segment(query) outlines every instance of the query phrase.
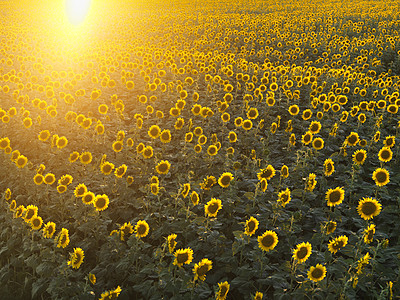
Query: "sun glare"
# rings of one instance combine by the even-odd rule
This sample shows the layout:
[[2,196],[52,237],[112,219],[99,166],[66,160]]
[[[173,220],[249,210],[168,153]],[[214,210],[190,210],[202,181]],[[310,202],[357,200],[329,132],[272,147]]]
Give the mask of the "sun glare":
[[68,19],[71,24],[76,25],[80,25],[85,19],[89,11],[91,0],[66,0],[66,14]]

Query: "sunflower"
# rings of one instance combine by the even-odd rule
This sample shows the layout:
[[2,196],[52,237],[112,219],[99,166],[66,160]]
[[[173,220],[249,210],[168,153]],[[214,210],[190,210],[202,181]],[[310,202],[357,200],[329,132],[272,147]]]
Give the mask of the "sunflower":
[[61,149],[67,146],[68,142],[68,140],[64,135],[62,138],[61,136],[58,140],[57,138],[56,145],[59,150],[60,149]]
[[88,278],[90,282],[94,285],[96,282],[96,278],[95,274],[89,273]]
[[218,183],[221,187],[226,188],[230,185],[230,183],[234,178],[232,173],[228,172],[224,172],[220,177],[219,176]]
[[258,236],[257,241],[258,239],[259,248],[267,252],[274,249],[276,246],[278,242],[278,238],[277,234],[273,231],[267,230],[260,236]]
[[62,228],[61,230],[56,237],[55,240],[57,244],[57,248],[61,248],[60,247],[64,248],[68,245],[70,241],[68,229]]
[[190,195],[190,201],[192,201],[193,205],[195,205],[199,204],[199,200],[200,200],[199,194],[195,191],[193,191]]
[[204,208],[205,212],[205,215],[209,217],[216,217],[218,212],[222,207],[222,201],[219,199],[213,198],[209,201],[208,201]]
[[112,145],[112,148],[114,152],[118,152],[122,151],[123,147],[123,141],[117,140],[118,141],[114,141]]
[[161,133],[161,130],[159,126],[157,125],[153,125],[149,128],[148,133],[148,135],[153,139],[155,139],[159,137]]
[[97,195],[92,203],[94,203],[93,204],[97,211],[101,211],[106,210],[109,204],[109,199],[107,195],[103,194],[101,195]]
[[289,141],[290,145],[294,146],[296,142],[296,137],[294,133],[292,133],[289,138]]
[[153,150],[152,146],[146,146],[143,151],[142,154],[145,159],[148,159],[152,157],[153,155]]
[[253,124],[251,120],[249,119],[245,119],[247,120],[244,120],[242,124],[242,128],[247,131],[250,130],[253,126]]
[[345,190],[341,187],[337,187],[334,189],[329,189],[326,193],[325,199],[327,200],[327,205],[331,207],[333,207],[342,203],[344,199]]
[[38,208],[37,206],[33,205],[28,205],[25,210],[24,213],[23,219],[28,223],[32,220],[33,217],[37,216]]
[[79,152],[75,151],[71,153],[69,157],[69,162],[72,163],[76,161],[80,156]]
[[185,123],[183,118],[177,118],[177,119],[174,126],[175,129],[178,130],[182,129],[183,125],[184,127],[184,123]]
[[312,251],[312,247],[310,243],[308,242],[304,243],[304,241],[296,246],[296,249],[293,249],[293,256],[292,256],[296,261],[298,263],[302,263],[306,261],[309,257],[310,256]]
[[82,202],[87,205],[92,204],[94,201],[96,197],[94,193],[89,191],[87,191],[82,197]]
[[12,200],[9,206],[9,208],[11,211],[15,211],[17,205],[15,200]]
[[177,243],[176,241],[177,235],[175,234],[171,234],[167,237],[167,241],[169,252],[169,253],[173,254],[172,253],[174,250]]
[[36,215],[31,218],[30,222],[32,229],[37,230],[38,230],[42,227],[43,221],[41,217]]
[[268,165],[265,169],[260,169],[260,171],[261,172],[257,173],[257,177],[260,181],[262,178],[266,178],[264,179],[268,180],[272,179],[275,175],[276,171],[274,167],[272,165]]
[[187,197],[190,191],[191,187],[190,183],[185,183],[183,186],[183,188],[181,192],[181,195],[185,198]]
[[72,182],[73,181],[73,177],[71,175],[67,174],[66,174],[62,176],[61,177],[58,181],[58,184],[61,185],[70,185]]
[[218,149],[216,145],[209,145],[209,147],[207,149],[207,154],[210,156],[214,156],[218,153]]
[[353,156],[353,162],[358,165],[362,165],[364,163],[367,156],[367,154],[366,150],[362,149],[360,149],[354,152],[352,158]]
[[111,174],[115,166],[113,165],[115,164],[105,161],[107,162],[102,163],[100,168],[102,173],[105,175],[107,175]]
[[327,235],[331,234],[336,230],[337,224],[335,221],[330,221],[328,222],[327,222],[325,226],[326,232]]
[[316,176],[316,174],[312,173],[310,173],[306,181],[306,190],[309,191],[313,191],[317,183]]
[[376,226],[374,224],[370,224],[364,231],[364,241],[366,244],[370,244],[373,240],[373,237],[375,233],[375,230]]
[[331,159],[326,159],[324,162],[324,174],[325,176],[329,176],[333,174],[335,170],[334,163],[335,162]]
[[22,205],[19,205],[15,210],[13,216],[14,218],[18,218],[23,216],[25,212],[26,208]]
[[28,161],[27,157],[23,155],[19,155],[15,161],[16,166],[19,168],[24,168],[26,165]]
[[175,258],[173,264],[179,266],[177,267],[181,267],[185,264],[190,264],[193,259],[193,250],[190,248],[186,248],[184,249],[180,249],[176,250],[174,254]]
[[169,143],[171,140],[171,133],[169,129],[167,129],[163,130],[160,134],[160,136],[159,136],[162,143]]
[[307,145],[311,143],[313,139],[313,134],[309,131],[308,131],[303,135],[302,136],[302,143],[305,145]]
[[359,200],[359,204],[358,205],[357,210],[361,217],[366,220],[369,220],[380,214],[382,207],[382,206],[376,199],[368,197],[369,198],[364,198]]
[[315,150],[321,150],[324,146],[324,141],[323,139],[318,137],[319,138],[315,138],[312,142],[312,145]]
[[316,282],[318,282],[324,279],[326,275],[326,267],[320,264],[318,264],[314,267],[315,266],[311,266],[307,274],[308,278],[313,281]]
[[59,185],[61,184],[57,185],[57,191],[60,195],[61,194],[67,191],[67,186],[65,185]]
[[235,126],[237,127],[241,127],[243,123],[243,118],[241,117],[236,117],[234,121]]
[[246,219],[245,227],[245,231],[244,233],[249,236],[251,236],[255,233],[258,228],[259,222],[256,218],[252,217],[250,217],[247,221]]
[[212,261],[206,258],[203,258],[199,263],[195,264],[194,269],[193,267],[194,276],[195,274],[194,281],[195,281],[198,279],[202,281],[205,281],[206,275],[207,272],[212,269]]
[[45,142],[43,141],[47,141],[50,137],[50,131],[48,130],[43,130],[38,134],[38,138],[39,140]]
[[375,181],[376,185],[381,187],[382,186],[386,185],[390,181],[389,177],[389,173],[386,169],[382,168],[378,168],[373,172],[372,179]]
[[378,154],[378,156],[379,160],[383,162],[387,162],[391,160],[392,158],[393,153],[391,149],[388,147],[385,147],[381,148]]
[[140,238],[145,237],[148,235],[149,231],[149,227],[148,223],[144,220],[139,220],[135,226],[134,231],[136,234],[136,236]]
[[253,298],[253,300],[262,300],[263,296],[263,293],[258,291],[257,291]]
[[143,143],[139,143],[136,148],[137,153],[143,153],[144,149],[145,149],[145,145]]
[[82,164],[87,164],[91,163],[92,159],[92,154],[89,152],[84,152],[82,153],[81,153],[79,157]]
[[291,198],[291,194],[289,188],[285,188],[287,189],[280,192],[279,191],[278,198],[278,203],[279,203],[284,207],[290,202]]
[[395,136],[387,136],[383,142],[385,147],[387,147],[392,148],[395,144]]
[[328,245],[328,250],[332,253],[334,254],[342,248],[346,246],[348,241],[348,237],[346,236],[340,236],[330,241]]
[[74,252],[71,254],[70,255],[70,260],[68,261],[68,265],[71,265],[73,268],[78,269],[81,265],[83,263],[84,257],[84,251],[80,248],[74,248]]
[[169,172],[171,164],[167,160],[163,160],[159,162],[156,167],[156,170],[158,174],[167,174]]
[[264,192],[267,190],[268,186],[268,181],[264,178],[263,177],[260,181],[260,187],[263,193]]
[[288,111],[290,114],[290,115],[294,116],[298,114],[299,113],[299,109],[298,105],[291,105],[288,110]]
[[201,189],[206,190],[210,190],[212,186],[214,186],[217,182],[216,178],[213,176],[207,176],[207,177],[203,179],[203,181],[200,185]]
[[250,119],[256,119],[259,115],[258,109],[256,108],[250,108],[247,112],[247,118]]
[[207,142],[207,138],[206,136],[202,134],[202,136],[201,134],[198,138],[198,143],[199,145],[203,145]]
[[120,229],[119,229],[121,241],[123,241],[127,240],[134,231],[133,227],[130,222],[126,223],[126,221],[121,227],[120,225]]
[[281,172],[281,177],[286,178],[289,176],[289,168],[285,165],[284,164],[281,168],[280,174]]
[[74,193],[75,197],[80,198],[78,197],[83,197],[86,192],[88,191],[86,185],[82,183],[81,184],[77,184],[79,185],[75,188]]
[[363,257],[358,260],[357,270],[357,274],[362,274],[362,272],[365,266],[369,264],[369,262],[370,258],[371,258],[369,253],[367,252]]
[[359,137],[358,133],[354,132],[352,132],[346,137],[346,141],[349,146],[354,146],[358,143],[359,139]]
[[153,195],[158,195],[160,188],[159,189],[159,184],[157,183],[151,183],[150,186],[150,190]]
[[122,164],[122,165],[117,168],[116,168],[114,173],[117,178],[122,178],[125,174],[127,170],[127,166],[124,164]]
[[53,222],[50,221],[46,223],[43,229],[43,237],[46,238],[52,238],[55,232],[56,224]]

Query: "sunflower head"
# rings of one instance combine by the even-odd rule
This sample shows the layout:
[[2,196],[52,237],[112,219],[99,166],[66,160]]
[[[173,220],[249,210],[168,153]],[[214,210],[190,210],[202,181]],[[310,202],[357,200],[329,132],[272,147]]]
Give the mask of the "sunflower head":
[[318,264],[314,267],[313,265],[310,269],[307,274],[309,279],[315,282],[318,282],[324,279],[326,275],[326,267],[320,264]]
[[267,252],[274,249],[276,246],[278,242],[278,238],[277,234],[273,231],[269,230],[267,230],[262,235],[257,238],[260,250],[261,249]]
[[245,227],[245,231],[244,233],[249,236],[251,236],[255,233],[258,228],[259,222],[256,218],[252,217],[250,217],[246,222]]
[[140,238],[145,237],[148,235],[150,227],[149,227],[148,223],[144,220],[139,220],[135,226],[134,231],[136,234],[136,236]]
[[381,187],[382,186],[386,185],[390,181],[389,176],[389,172],[384,168],[377,168],[373,173],[372,178],[375,182],[376,185]]
[[325,197],[327,201],[327,205],[331,207],[341,204],[343,202],[344,198],[345,191],[344,190],[342,187],[338,187],[334,189],[329,189],[326,193],[326,197]]
[[297,263],[302,263],[306,261],[309,257],[310,256],[312,251],[312,247],[310,243],[308,242],[304,243],[304,241],[296,246],[296,249],[293,250],[293,257]]
[[359,204],[358,205],[357,210],[361,217],[365,220],[369,220],[380,214],[382,207],[382,206],[376,199],[368,197],[369,198],[364,198],[359,200]]
[[206,258],[203,258],[199,263],[195,264],[194,269],[193,267],[194,276],[195,274],[194,281],[195,281],[198,279],[202,281],[204,281],[206,277],[206,273],[210,270],[212,269],[212,261]]
[[209,217],[216,217],[218,212],[222,207],[222,201],[219,199],[213,198],[205,205],[204,209],[205,211],[205,215]]
[[193,250],[190,248],[187,248],[183,249],[179,249],[174,252],[175,259],[173,264],[179,266],[177,267],[181,267],[185,264],[190,264],[193,259]]

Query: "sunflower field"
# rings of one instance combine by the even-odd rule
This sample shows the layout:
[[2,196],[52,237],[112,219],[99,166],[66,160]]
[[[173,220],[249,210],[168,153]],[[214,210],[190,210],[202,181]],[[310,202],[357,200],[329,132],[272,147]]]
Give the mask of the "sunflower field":
[[372,299],[400,299],[400,111],[400,7],[398,0],[306,0],[300,1],[264,0],[210,1],[162,0],[68,1],[56,0],[0,0],[0,275],[1,299]]

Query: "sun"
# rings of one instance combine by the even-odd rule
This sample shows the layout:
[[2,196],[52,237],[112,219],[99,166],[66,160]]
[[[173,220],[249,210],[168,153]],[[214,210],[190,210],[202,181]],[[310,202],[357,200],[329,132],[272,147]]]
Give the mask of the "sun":
[[65,7],[67,17],[70,23],[76,26],[82,24],[85,19],[88,13],[90,8],[91,0],[66,0]]

